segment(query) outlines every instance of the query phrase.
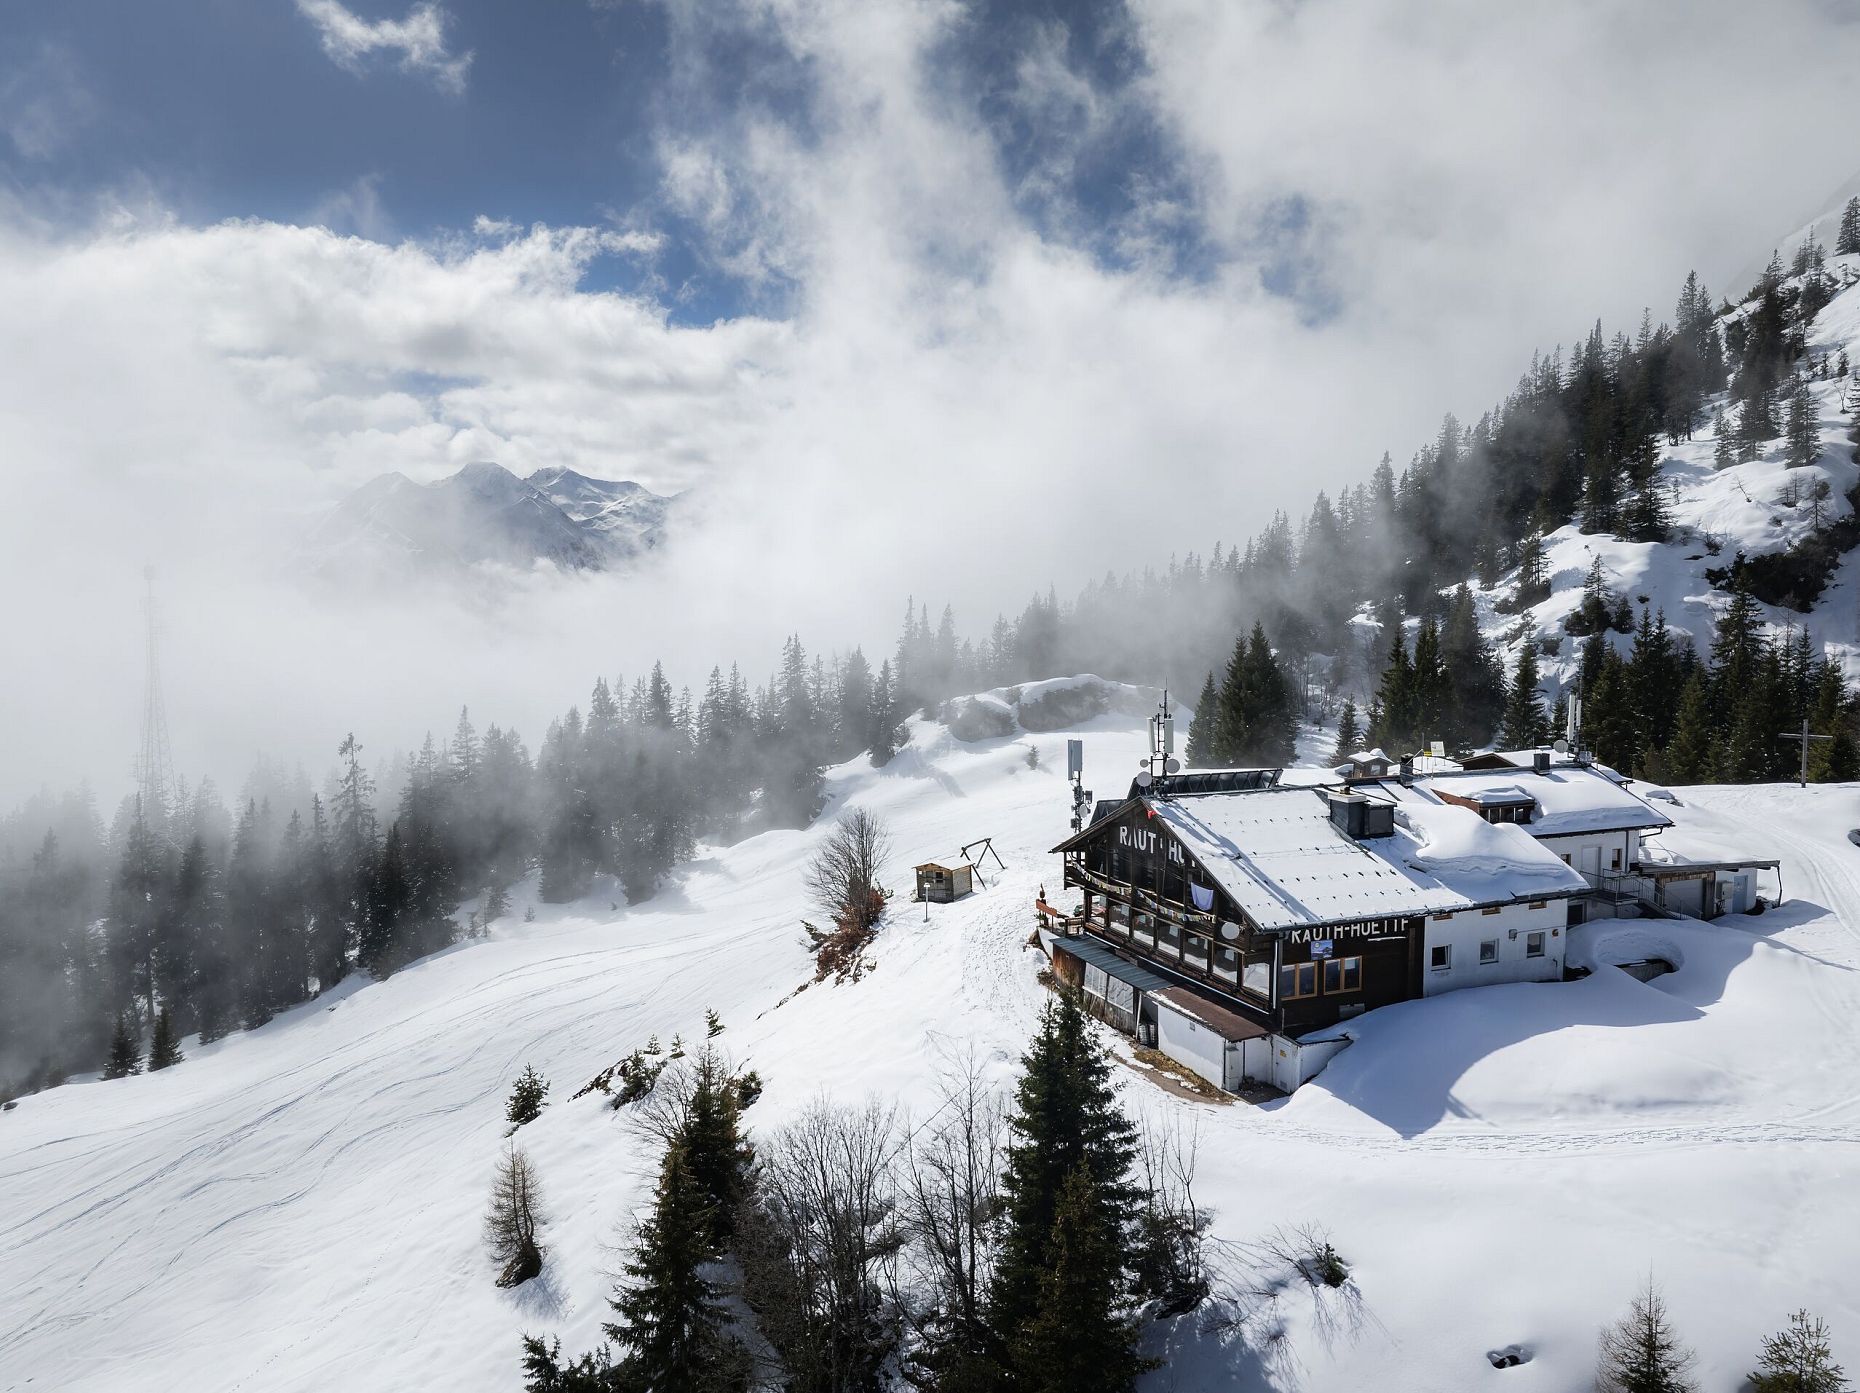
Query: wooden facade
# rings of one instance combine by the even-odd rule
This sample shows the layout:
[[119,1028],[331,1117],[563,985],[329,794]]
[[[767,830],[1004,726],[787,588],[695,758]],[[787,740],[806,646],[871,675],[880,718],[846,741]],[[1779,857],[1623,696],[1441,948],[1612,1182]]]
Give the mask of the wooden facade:
[[1294,1035],[1332,1024],[1372,1008],[1422,995],[1424,916],[1408,915],[1275,930],[1261,929],[1231,899],[1188,847],[1138,799],[1063,843],[1065,885],[1083,890],[1082,930],[1169,977],[1190,984],[1267,1029]]

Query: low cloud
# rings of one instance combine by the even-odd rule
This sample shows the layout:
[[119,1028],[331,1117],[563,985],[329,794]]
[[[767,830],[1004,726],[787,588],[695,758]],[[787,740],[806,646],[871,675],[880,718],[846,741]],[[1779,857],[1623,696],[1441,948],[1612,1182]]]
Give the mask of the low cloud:
[[448,46],[446,35],[450,20],[445,10],[429,0],[414,5],[404,19],[365,20],[337,0],[296,0],[298,11],[315,25],[323,51],[339,66],[358,75],[366,72],[370,61],[378,56],[394,60],[402,71],[426,76],[441,90],[457,95],[464,91],[473,53],[454,54]]
[[[231,778],[259,747],[322,765],[351,726],[376,753],[450,724],[459,702],[530,737],[601,673],[635,675],[660,656],[680,683],[736,658],[756,681],[792,629],[811,645],[889,646],[905,596],[952,601],[972,631],[1039,591],[1237,541],[1429,438],[1443,410],[1475,416],[1512,385],[1532,350],[1666,306],[1693,265],[1714,282],[1789,232],[1851,171],[1843,123],[1860,34],[1803,0],[1746,19],[1743,5],[1588,7],[1585,22],[1516,6],[1454,5],[1449,22],[1353,0],[1314,5],[1137,0],[1119,20],[1141,57],[1112,83],[1048,24],[1004,70],[1021,85],[1015,119],[1077,124],[1052,160],[1014,158],[948,56],[972,12],[949,5],[677,0],[654,140],[663,177],[656,201],[604,229],[480,224],[424,243],[249,220],[196,228],[145,215],[86,230],[39,231],[0,217],[0,289],[13,331],[0,346],[0,425],[8,442],[0,562],[32,680],[0,685],[0,728],[23,731],[0,792],[84,773],[120,789],[135,731],[138,571],[154,559],[167,603],[171,722],[183,770]],[[525,473],[550,464],[692,494],[697,525],[634,576],[509,578],[494,590],[347,595],[305,585],[278,540],[354,486],[392,468],[429,480],[479,458]],[[678,228],[707,278],[736,277],[759,313],[686,326],[653,297],[587,288],[603,257],[651,279],[667,227]],[[1106,153],[1133,114],[1153,133],[1140,168],[1106,172]],[[746,32],[755,42],[755,81],[717,65]],[[367,234],[361,199],[327,219]]]

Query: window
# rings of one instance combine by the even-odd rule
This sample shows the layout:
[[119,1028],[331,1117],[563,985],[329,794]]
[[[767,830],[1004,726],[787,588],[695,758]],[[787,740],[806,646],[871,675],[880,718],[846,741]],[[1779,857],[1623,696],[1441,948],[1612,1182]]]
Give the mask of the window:
[[1157,919],[1155,923],[1156,943],[1158,950],[1171,956],[1179,956],[1181,947],[1181,930],[1177,925],[1165,919]]
[[1435,921],[1450,921],[1454,915],[1450,912],[1441,912],[1435,913],[1430,917]]
[[1528,908],[1534,910],[1541,910],[1546,908],[1548,902],[1543,900],[1529,902]]
[[1191,933],[1184,938],[1184,962],[1205,972],[1208,968],[1209,940],[1202,936]]
[[1154,943],[1155,921],[1153,916],[1147,913],[1137,913],[1132,916],[1132,935],[1141,945],[1150,946]]
[[1497,906],[1487,907],[1482,909],[1481,914],[1488,916],[1500,914],[1502,907]]
[[1611,869],[1618,871],[1621,869],[1622,859],[1622,854],[1620,848],[1615,848],[1611,853]]
[[1263,998],[1269,996],[1271,979],[1271,964],[1266,961],[1247,961],[1244,966],[1242,976],[1242,985],[1245,990]]
[[1237,982],[1238,977],[1240,958],[1238,950],[1230,945],[1216,945],[1212,969],[1215,976],[1231,983]]
[[1358,992],[1361,988],[1362,960],[1359,956],[1327,960],[1323,966],[1323,991],[1327,994]]
[[1497,963],[1499,959],[1499,940],[1483,940],[1479,946],[1479,961],[1482,966]]
[[1437,944],[1432,947],[1430,953],[1430,968],[1438,971],[1451,968],[1452,948],[1450,944]]
[[1544,956],[1545,950],[1545,934],[1541,931],[1535,931],[1526,934],[1526,958],[1535,958]]
[[1280,970],[1280,997],[1282,1001],[1313,996],[1317,995],[1317,963],[1301,963],[1282,966]]

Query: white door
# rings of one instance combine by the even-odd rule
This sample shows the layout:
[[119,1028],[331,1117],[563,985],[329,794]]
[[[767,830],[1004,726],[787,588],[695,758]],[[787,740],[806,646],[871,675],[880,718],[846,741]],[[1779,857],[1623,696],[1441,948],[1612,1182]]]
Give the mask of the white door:
[[1601,871],[1601,848],[1597,846],[1586,846],[1580,849],[1578,869],[1592,886],[1599,886]]

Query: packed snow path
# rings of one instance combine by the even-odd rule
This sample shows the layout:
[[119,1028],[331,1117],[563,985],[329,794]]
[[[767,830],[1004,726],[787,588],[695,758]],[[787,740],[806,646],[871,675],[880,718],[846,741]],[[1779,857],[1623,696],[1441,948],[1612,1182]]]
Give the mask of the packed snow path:
[[[698,1038],[709,1007],[728,1025],[720,1041],[768,1082],[750,1122],[769,1130],[822,1090],[851,1101],[876,1093],[923,1117],[944,1060],[976,1052],[1006,1085],[1043,996],[1028,939],[1035,891],[1060,879],[1047,849],[1065,833],[1064,733],[963,743],[924,724],[892,767],[835,770],[833,802],[871,805],[892,824],[897,886],[911,865],[991,834],[1009,867],[969,900],[924,910],[899,900],[864,981],[808,987],[801,867],[818,833],[775,833],[704,855],[649,906],[610,911],[607,897],[513,921],[379,984],[356,981],[254,1032],[200,1048],[171,1072],[115,1082],[83,1081],[22,1101],[0,1128],[0,1389],[515,1388],[518,1332],[560,1333],[567,1349],[596,1340],[614,1254],[650,1172],[650,1150],[598,1096],[568,1100],[589,1076],[653,1036]],[[1244,1244],[1281,1225],[1321,1224],[1353,1265],[1363,1299],[1345,1323],[1294,1295],[1272,1315],[1284,1338],[1205,1331],[1192,1316],[1156,1338],[1173,1363],[1147,1380],[1146,1393],[1195,1388],[1536,1388],[1586,1387],[1595,1333],[1651,1269],[1714,1387],[1742,1377],[1760,1338],[1802,1304],[1829,1318],[1848,1364],[1860,1363],[1860,1202],[1860,853],[1844,837],[1860,820],[1860,790],[1684,789],[1669,842],[1698,854],[1780,854],[1790,901],[1760,918],[1639,923],[1681,966],[1646,985],[1605,967],[1584,983],[1489,988],[1386,1009],[1356,1023],[1360,1039],[1296,1098],[1256,1108],[1185,1103],[1130,1074],[1124,1085],[1132,1111],[1199,1130],[1199,1193],[1221,1239]],[[552,1217],[546,1275],[513,1294],[495,1290],[477,1233],[510,1083],[531,1062],[552,1081],[548,1108],[519,1138],[539,1165]],[[1135,721],[1105,716],[1084,729],[1090,780],[1108,792],[1141,748]],[[1523,1369],[1492,1371],[1482,1351],[1518,1342],[1534,1350]]]

